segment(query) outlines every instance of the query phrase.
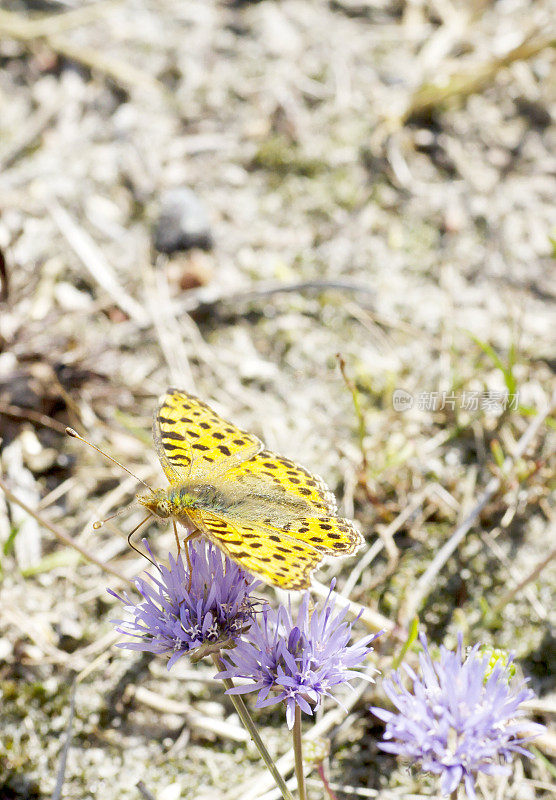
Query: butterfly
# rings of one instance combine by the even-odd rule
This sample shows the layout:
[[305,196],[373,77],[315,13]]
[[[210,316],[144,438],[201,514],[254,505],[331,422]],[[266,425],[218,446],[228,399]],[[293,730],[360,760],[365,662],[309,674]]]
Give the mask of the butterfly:
[[138,496],[138,502],[154,516],[183,524],[195,535],[204,535],[227,556],[268,583],[285,589],[300,590],[310,586],[312,572],[326,556],[345,556],[353,553],[362,543],[362,537],[350,521],[336,516],[336,501],[323,480],[289,459],[265,449],[260,439],[221,417],[202,400],[184,391],[170,388],[160,402],[153,419],[153,440],[161,465],[170,485]]

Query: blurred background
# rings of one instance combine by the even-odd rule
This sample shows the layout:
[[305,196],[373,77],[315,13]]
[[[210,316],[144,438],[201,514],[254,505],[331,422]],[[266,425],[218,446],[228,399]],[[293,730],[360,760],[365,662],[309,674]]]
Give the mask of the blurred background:
[[[171,384],[195,393],[276,449],[321,474],[336,493],[343,513],[356,519],[368,542],[357,558],[325,566],[317,576],[325,584],[336,574],[339,591],[405,629],[415,612],[432,640],[453,643],[460,628],[467,639],[513,649],[542,702],[535,710],[546,724],[554,710],[554,559],[554,420],[556,208],[554,4],[548,0],[262,0],[142,0],[1,2],[0,6],[0,465],[4,493],[0,493],[0,690],[0,798],[51,797],[69,714],[71,680],[99,658],[76,695],[73,742],[65,774],[64,797],[140,798],[139,780],[159,799],[263,797],[257,753],[210,722],[236,720],[207,666],[180,663],[168,676],[163,662],[113,649],[110,621],[116,612],[106,586],[119,590],[146,565],[125,542],[137,514],[96,532],[91,523],[132,501],[138,483],[94,452],[63,435],[69,424],[147,481],[164,485],[149,432],[156,399]],[[330,776],[339,798],[434,796],[434,785],[376,749],[382,726],[368,715],[371,688],[331,736]],[[520,767],[505,788],[504,798],[552,797],[554,769],[545,756]],[[457,548],[417,598],[415,584],[494,478],[498,481]],[[278,756],[290,747],[279,712],[256,713],[270,750]],[[174,539],[164,527],[147,531],[154,552],[163,559]],[[387,670],[393,644],[385,638],[380,656]],[[117,572],[107,575],[88,554]],[[324,796],[315,778],[310,797]]]

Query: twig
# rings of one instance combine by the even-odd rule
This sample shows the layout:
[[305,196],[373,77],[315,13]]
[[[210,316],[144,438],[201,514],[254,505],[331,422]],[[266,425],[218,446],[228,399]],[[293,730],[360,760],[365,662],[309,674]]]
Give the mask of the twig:
[[1,477],[0,480],[0,486],[9,501],[18,505],[31,516],[41,525],[51,531],[56,537],[60,541],[67,546],[71,547],[77,551],[88,561],[97,565],[104,571],[116,577],[121,581],[128,584],[132,584],[132,582],[117,570],[98,559],[85,548],[62,530],[44,518],[13,494]]
[[[439,551],[425,572],[418,581],[414,591],[400,615],[400,621],[407,625],[408,621],[416,615],[422,603],[432,589],[434,579],[464,538],[471,528],[483,509],[499,490],[502,484],[502,478],[497,475],[489,481],[483,493],[471,511],[456,529],[450,538]],[[556,392],[548,404],[533,420],[520,439],[513,455],[506,458],[504,462],[502,471],[506,473],[517,460],[522,457],[531,442],[546,419],[550,414],[556,402]]]
[[148,89],[167,96],[166,88],[156,79],[152,75],[137,68],[125,61],[101,54],[97,48],[74,45],[67,37],[56,36],[46,37],[47,45],[60,55],[68,59],[82,64],[95,72],[99,72],[110,78],[118,85],[123,85],[131,88]]
[[372,297],[376,295],[375,291],[366,286],[347,281],[327,280],[315,280],[291,283],[262,283],[250,289],[232,294],[213,287],[204,287],[188,292],[185,299],[176,304],[176,312],[183,311],[191,312],[212,310],[216,306],[222,305],[232,307],[235,313],[239,313],[236,306],[241,303],[247,303],[255,300],[268,298],[276,294],[287,293],[299,293],[309,291],[322,292],[331,291],[352,292],[358,294],[365,294]]
[[556,715],[556,698],[544,697],[543,698],[535,697],[523,702],[522,707],[528,712],[532,714],[542,714],[546,715],[549,714]]
[[[329,782],[328,779],[324,787],[331,800],[338,800],[333,790],[336,790],[347,796],[351,795],[364,798],[376,798],[379,794],[378,790],[354,786],[349,784]],[[313,786],[318,790],[322,787],[321,781],[314,778],[307,778],[308,785]],[[388,795],[383,791],[379,793],[384,800],[394,800]],[[416,799],[414,794],[412,798]],[[420,800],[422,796],[418,796]],[[396,799],[399,800],[399,795]],[[319,774],[320,776],[320,767]]]
[[5,256],[1,247],[0,249],[0,303],[7,301],[9,296],[9,281],[7,269]]
[[[508,578],[517,584],[521,582],[523,578],[523,572],[516,568],[514,558],[507,555],[505,551],[498,542],[498,535],[502,530],[502,528],[495,528],[489,531],[484,531],[480,533],[481,539],[505,568],[508,574]],[[540,620],[546,620],[549,612],[538,598],[532,587],[526,585],[523,596],[528,600]],[[490,607],[487,613],[491,613]]]
[[139,781],[136,785],[136,787],[144,799],[145,800],[156,800],[155,796],[148,790],[143,781]]
[[342,589],[341,594],[344,598],[349,598],[363,572],[365,571],[384,548],[384,541],[378,537],[373,543],[363,554],[357,561],[349,575]]
[[[426,489],[418,494],[398,515],[386,528],[378,532],[380,538],[366,551],[355,565],[342,591],[342,596],[348,597],[352,591],[364,570],[368,567],[385,546],[386,542],[393,540],[393,537],[422,504],[427,494]],[[365,587],[370,591],[385,581],[391,573],[390,557],[387,569],[378,576],[372,579],[369,586]]]
[[323,762],[321,760],[316,767],[325,790],[331,800],[338,800],[326,775]]
[[52,418],[39,412],[13,405],[0,402],[0,414],[22,420],[28,420],[41,426],[49,428],[59,433],[65,433],[66,426]]

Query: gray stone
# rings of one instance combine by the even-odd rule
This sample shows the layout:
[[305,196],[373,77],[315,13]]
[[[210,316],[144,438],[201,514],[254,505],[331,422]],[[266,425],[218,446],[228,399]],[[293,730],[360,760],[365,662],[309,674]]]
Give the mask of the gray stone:
[[154,232],[154,246],[160,252],[169,254],[194,248],[209,250],[213,245],[213,237],[207,212],[205,207],[192,190],[186,187],[181,187],[164,192],[161,198],[161,208]]

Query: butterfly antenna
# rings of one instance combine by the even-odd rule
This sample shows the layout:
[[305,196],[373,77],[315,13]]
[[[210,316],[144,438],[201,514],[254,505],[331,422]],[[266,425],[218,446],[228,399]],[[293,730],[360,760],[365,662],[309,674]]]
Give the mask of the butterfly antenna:
[[83,437],[70,427],[66,427],[65,431],[66,434],[83,442],[117,465],[152,492],[153,490],[146,482],[133,473],[119,461]]
[[133,502],[122,508],[118,511],[114,513],[106,518],[94,522],[92,527],[96,530],[100,529],[105,523],[127,512],[133,508],[137,505],[137,501],[133,501]]

